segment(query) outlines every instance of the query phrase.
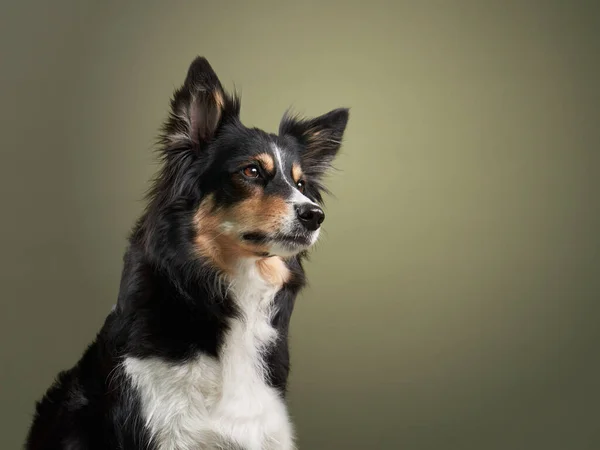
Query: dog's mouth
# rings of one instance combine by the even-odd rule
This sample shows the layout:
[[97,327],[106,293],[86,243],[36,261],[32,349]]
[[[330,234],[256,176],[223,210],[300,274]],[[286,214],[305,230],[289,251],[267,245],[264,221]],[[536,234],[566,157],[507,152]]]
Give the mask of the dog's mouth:
[[311,243],[311,237],[305,233],[283,234],[267,235],[266,233],[258,232],[249,232],[242,234],[241,238],[245,241],[257,245],[267,245],[276,243],[282,245],[291,249],[295,248],[309,246]]
[[263,244],[267,243],[269,239],[268,238],[267,234],[259,232],[248,232],[250,233],[245,233],[241,236],[243,240],[254,244]]

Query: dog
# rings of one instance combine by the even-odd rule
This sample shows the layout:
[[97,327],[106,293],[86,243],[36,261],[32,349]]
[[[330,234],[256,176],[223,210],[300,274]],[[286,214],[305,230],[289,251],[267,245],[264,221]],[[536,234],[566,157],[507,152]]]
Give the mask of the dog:
[[275,134],[244,126],[240,119],[240,95],[226,91],[206,58],[199,56],[192,61],[183,85],[175,91],[157,143],[161,166],[148,191],[146,205],[128,237],[117,301],[95,338],[72,369],[62,371],[37,404],[25,445],[26,450],[87,450],[100,449],[189,450],[212,449],[247,450],[287,450],[297,448],[295,432],[286,407],[286,388],[289,371],[288,329],[297,294],[305,285],[303,263],[317,240],[325,217],[323,210],[324,178],[340,148],[349,117],[349,108],[338,108],[312,119],[286,112]]

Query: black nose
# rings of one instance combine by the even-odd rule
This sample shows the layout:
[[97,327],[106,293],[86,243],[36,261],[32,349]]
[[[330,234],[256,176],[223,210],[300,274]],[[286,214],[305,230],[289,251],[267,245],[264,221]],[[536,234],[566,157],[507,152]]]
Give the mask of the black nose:
[[309,231],[316,231],[324,220],[325,215],[322,209],[317,206],[313,204],[308,203],[304,203],[296,206],[296,210],[297,216],[299,220]]

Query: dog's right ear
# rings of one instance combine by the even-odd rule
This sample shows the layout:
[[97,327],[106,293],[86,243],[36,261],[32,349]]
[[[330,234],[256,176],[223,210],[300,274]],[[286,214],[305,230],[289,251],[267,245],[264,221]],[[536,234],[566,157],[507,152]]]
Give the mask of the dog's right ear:
[[163,128],[162,140],[168,147],[187,148],[200,148],[213,138],[225,115],[230,114],[239,115],[239,106],[236,100],[231,98],[224,90],[216,74],[206,58],[199,56],[193,60],[188,70],[187,76],[182,87],[176,90],[171,101],[171,109],[168,121]]

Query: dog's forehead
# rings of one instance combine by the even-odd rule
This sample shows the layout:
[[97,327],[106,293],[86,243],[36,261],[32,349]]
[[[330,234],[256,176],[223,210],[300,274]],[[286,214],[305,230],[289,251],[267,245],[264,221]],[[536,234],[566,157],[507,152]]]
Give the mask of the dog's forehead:
[[286,168],[295,163],[299,162],[300,156],[299,151],[292,141],[275,134],[265,132],[259,129],[251,129],[240,141],[239,150],[242,155],[255,156],[264,155],[272,159],[274,164],[280,168],[279,166]]

